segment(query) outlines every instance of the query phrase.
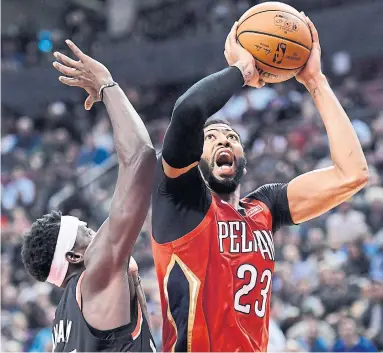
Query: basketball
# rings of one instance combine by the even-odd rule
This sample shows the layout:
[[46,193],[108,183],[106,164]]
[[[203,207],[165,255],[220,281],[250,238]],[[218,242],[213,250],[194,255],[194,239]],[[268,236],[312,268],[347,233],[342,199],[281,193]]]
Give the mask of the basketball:
[[238,21],[237,34],[237,41],[254,56],[260,76],[266,83],[276,83],[285,81],[295,76],[305,65],[310,55],[312,46],[312,36],[308,25],[302,15],[294,8],[286,4],[279,2],[267,2],[255,6],[246,11]]

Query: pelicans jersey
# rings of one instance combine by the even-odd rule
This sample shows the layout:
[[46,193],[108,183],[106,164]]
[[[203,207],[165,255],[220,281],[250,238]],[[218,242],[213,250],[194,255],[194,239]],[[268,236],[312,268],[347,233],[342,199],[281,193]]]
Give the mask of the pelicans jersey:
[[79,289],[83,273],[72,278],[67,285],[56,311],[53,323],[52,334],[54,352],[150,352],[156,352],[155,348],[148,324],[140,306],[137,296],[131,301],[131,307],[132,319],[130,323],[115,329],[101,331],[93,328],[86,321],[81,311],[81,295]]
[[177,179],[166,178],[160,160],[156,173],[156,182],[153,198],[153,253],[159,282],[163,320],[163,351],[189,352],[194,351],[250,351],[267,352],[270,299],[275,256],[273,242],[273,234],[279,227],[292,223],[287,201],[287,184],[270,184],[260,188],[240,201],[240,206],[237,210],[208,189],[201,176],[197,166]]

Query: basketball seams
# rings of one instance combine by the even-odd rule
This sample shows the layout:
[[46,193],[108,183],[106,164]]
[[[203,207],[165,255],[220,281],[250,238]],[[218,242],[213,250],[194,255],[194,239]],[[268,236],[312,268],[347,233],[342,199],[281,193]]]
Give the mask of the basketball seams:
[[310,26],[309,28],[308,24],[305,21],[295,14],[288,11],[277,9],[273,10],[265,10],[258,12],[252,14],[246,18],[240,23],[238,24],[238,28],[246,21],[250,18],[256,15],[267,12],[278,12],[287,13],[299,19],[310,31],[311,34]]
[[269,64],[257,58],[255,58],[256,60],[265,65],[272,68],[288,71],[291,71],[298,70],[305,66],[306,64],[303,65],[299,67],[295,68],[285,69],[287,68],[279,68],[275,66]]
[[291,39],[288,39],[284,37],[279,36],[274,34],[258,31],[249,30],[245,30],[241,32],[240,32],[237,37],[237,40],[239,40],[240,35],[244,33],[252,33],[259,34],[267,36],[269,36],[283,40],[288,41],[295,44],[300,46],[304,48],[310,52],[311,54],[311,49],[300,43]]
[[[258,61],[264,65],[269,66],[267,67],[272,67],[274,69],[290,71],[297,70],[301,69],[302,67],[306,65],[307,64],[304,64],[301,66],[291,69],[286,69],[283,67],[274,66],[266,63],[263,61],[254,56],[254,59]],[[242,48],[246,49],[242,44],[240,40],[238,40],[239,39],[239,35],[237,38],[239,45],[240,44]],[[247,32],[255,32],[253,31],[244,31],[240,34]],[[263,33],[261,34],[265,34],[267,33]],[[307,49],[306,47],[305,49]]]
[[[300,69],[306,65],[306,64],[303,65],[299,67],[295,68],[289,68],[291,69],[286,68],[282,68],[278,67],[268,64],[261,60],[256,57],[254,57],[255,60],[260,62],[265,65],[276,69],[290,71],[296,70]],[[237,42],[245,49],[240,41]]]

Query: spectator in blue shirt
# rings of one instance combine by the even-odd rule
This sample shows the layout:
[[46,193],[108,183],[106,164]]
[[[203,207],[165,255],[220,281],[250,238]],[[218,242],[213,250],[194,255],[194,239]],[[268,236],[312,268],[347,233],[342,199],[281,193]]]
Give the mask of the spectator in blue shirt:
[[308,352],[328,352],[327,345],[325,341],[320,335],[318,331],[318,324],[317,320],[312,312],[306,314],[304,319],[306,330],[305,334],[300,336],[298,340],[302,345]]
[[373,343],[368,339],[358,334],[356,325],[355,320],[351,317],[344,317],[340,322],[338,327],[339,333],[340,338],[336,342],[333,349],[334,352],[377,352],[377,350]]

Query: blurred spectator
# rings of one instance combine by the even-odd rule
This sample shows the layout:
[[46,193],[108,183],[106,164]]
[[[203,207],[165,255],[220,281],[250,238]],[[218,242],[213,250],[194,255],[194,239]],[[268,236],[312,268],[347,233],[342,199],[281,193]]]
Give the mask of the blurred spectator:
[[309,352],[315,352],[317,351],[324,352],[328,351],[328,347],[333,344],[335,337],[335,333],[332,327],[326,322],[322,321],[318,321],[311,309],[304,311],[299,321],[295,324],[289,328],[286,334],[288,339],[292,339],[297,340],[304,349]]
[[345,317],[340,321],[339,326],[339,334],[340,338],[336,342],[333,348],[333,352],[377,352],[377,349],[371,341],[365,337],[358,335],[356,323],[354,319],[350,317]]
[[381,350],[383,346],[383,278],[381,278],[381,273],[377,276],[372,276],[373,280],[371,284],[368,289],[368,294],[369,300],[367,306],[362,314],[361,318],[366,329],[366,337],[372,340],[377,347]]
[[376,237],[376,242],[378,249],[376,253],[372,258],[370,271],[370,275],[374,280],[383,282],[383,230],[381,231],[380,231]]
[[344,270],[336,269],[331,270],[331,268],[327,267],[322,270],[320,281],[320,285],[317,293],[323,304],[325,308],[326,314],[334,313],[343,307],[348,307],[359,297],[360,293],[360,289],[356,284],[352,284],[348,283]]
[[318,329],[318,325],[317,321],[315,317],[310,317],[310,316],[306,318],[305,322],[307,326],[307,330],[306,334],[302,337],[300,338],[300,342],[301,342],[303,346],[305,346],[308,352],[327,352],[328,348],[326,343],[324,339],[319,335]]
[[109,153],[104,147],[100,146],[95,146],[93,138],[91,135],[86,135],[84,145],[81,147],[77,161],[77,167],[81,169],[85,167],[102,164],[108,157]]
[[339,243],[344,243],[354,239],[361,233],[367,232],[368,228],[365,222],[365,215],[361,212],[353,209],[350,202],[346,202],[339,206],[339,212],[334,213],[328,217],[326,223],[329,241],[334,244]]
[[267,349],[268,352],[283,352],[285,348],[286,344],[286,339],[284,334],[280,328],[278,324],[278,312],[277,299],[271,301],[270,317],[269,328],[269,341]]
[[370,267],[370,262],[367,256],[364,251],[363,246],[363,241],[357,240],[350,243],[348,247],[348,259],[344,267],[346,275],[351,276],[363,276],[368,274]]
[[11,179],[4,187],[2,195],[2,205],[6,210],[10,210],[14,208],[19,204],[26,207],[30,206],[34,202],[36,193],[35,186],[32,180],[27,177],[26,172],[22,167],[17,167],[13,170]]
[[[355,72],[345,52],[335,60],[337,74],[335,91],[350,117],[367,156],[371,177],[368,187],[347,202],[317,219],[292,227],[282,229],[274,235],[276,262],[270,316],[270,335],[269,350],[274,352],[363,351],[383,350],[383,187],[383,111],[376,111],[362,81],[346,74]],[[96,230],[107,217],[118,169],[113,165],[114,143],[110,123],[101,103],[87,113],[80,101],[59,101],[47,92],[47,108],[45,112],[26,117],[3,107],[1,139],[2,151],[1,189],[2,193],[1,282],[2,315],[1,330],[3,351],[51,351],[50,324],[62,291],[42,283],[37,283],[26,274],[20,259],[21,235],[29,228],[32,221],[53,208],[59,208],[65,213],[77,215]],[[240,133],[246,149],[248,164],[241,190],[243,195],[266,183],[287,182],[296,176],[311,170],[331,165],[326,132],[311,97],[293,80],[280,84],[268,85],[260,89],[245,88],[230,100],[216,116],[230,120]],[[248,7],[255,4],[255,0],[208,0],[180,1],[135,1],[124,7],[124,1],[95,1],[55,2],[63,20],[49,31],[53,46],[60,48],[64,37],[70,36],[89,53],[95,44],[110,43],[110,34],[116,39],[126,36],[138,41],[157,41],[214,30],[227,30],[235,19]],[[134,87],[121,79],[120,84],[144,120],[157,151],[160,151],[172,108],[176,100],[192,82],[178,82],[164,86],[150,85]],[[159,352],[161,348],[161,311],[158,287],[151,251],[150,213],[134,248],[146,294],[153,336]],[[20,30],[18,23],[12,35],[2,37],[2,70],[17,70],[42,64],[44,60],[51,61],[51,53],[42,53],[38,47],[39,33],[36,29]],[[112,27],[113,17],[127,17]],[[352,315],[358,321],[358,330],[353,319],[341,319],[346,315]],[[380,82],[379,73],[374,70],[374,79]]]

